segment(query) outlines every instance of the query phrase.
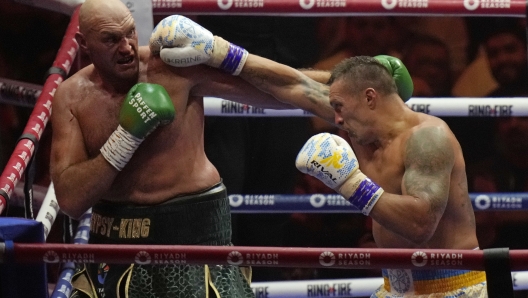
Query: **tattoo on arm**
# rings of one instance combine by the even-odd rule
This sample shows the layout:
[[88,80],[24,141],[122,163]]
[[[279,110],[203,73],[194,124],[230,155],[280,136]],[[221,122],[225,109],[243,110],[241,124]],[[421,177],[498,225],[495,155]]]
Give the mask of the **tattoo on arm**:
[[246,71],[247,80],[256,87],[260,89],[273,94],[273,88],[279,88],[285,86],[289,86],[292,88],[299,88],[305,98],[309,100],[313,103],[324,101],[328,103],[329,89],[327,85],[317,82],[304,75],[294,78],[290,77],[264,73],[260,71],[250,69]]
[[442,128],[436,127],[426,127],[416,131],[408,140],[405,155],[405,172],[403,181],[407,194],[430,201],[430,212],[432,216],[437,215],[443,211],[446,205],[449,192],[451,171],[454,163],[454,152],[449,140],[447,133]]

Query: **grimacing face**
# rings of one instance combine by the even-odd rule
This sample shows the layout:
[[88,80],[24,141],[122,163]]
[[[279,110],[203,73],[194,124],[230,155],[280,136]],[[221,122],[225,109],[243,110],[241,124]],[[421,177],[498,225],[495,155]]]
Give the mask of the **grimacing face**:
[[133,80],[137,80],[139,72],[139,64],[138,39],[134,21],[129,12],[120,23],[112,18],[104,18],[96,25],[90,28],[85,36],[86,44],[90,56],[93,63],[101,73],[116,79]]
[[370,133],[367,117],[368,119],[368,107],[366,103],[366,99],[361,94],[352,94],[344,79],[337,79],[330,87],[330,91],[329,98],[335,114],[335,123],[343,127],[348,133],[350,138],[355,140],[358,144],[365,145],[372,141],[374,135]]

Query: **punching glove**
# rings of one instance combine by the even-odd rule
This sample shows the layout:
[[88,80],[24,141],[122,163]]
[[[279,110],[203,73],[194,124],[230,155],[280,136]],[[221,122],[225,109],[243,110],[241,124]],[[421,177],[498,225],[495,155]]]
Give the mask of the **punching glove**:
[[301,172],[315,177],[340,194],[365,215],[368,215],[384,191],[381,187],[372,181],[364,174],[360,171],[358,161],[353,150],[347,142],[341,137],[327,133],[321,133],[311,137],[301,149],[296,159],[296,166]]
[[379,55],[374,57],[377,60],[388,69],[389,73],[391,73],[395,81],[398,91],[399,95],[405,103],[411,98],[413,91],[413,82],[411,77],[407,69],[400,59],[391,56],[385,55]]
[[241,71],[249,54],[245,49],[228,42],[220,37],[214,35],[209,31],[193,21],[181,15],[172,15],[162,20],[153,30],[149,43],[150,49],[153,54],[159,54],[162,60],[171,66],[180,67],[190,66],[200,64],[206,64],[223,70],[233,75],[238,75]]
[[128,162],[138,147],[147,136],[160,125],[165,125],[173,121],[175,114],[175,110],[171,99],[167,92],[161,85],[144,83],[138,83],[132,87],[126,96],[120,111],[119,122],[119,126],[112,134],[100,150],[104,158],[120,172]]

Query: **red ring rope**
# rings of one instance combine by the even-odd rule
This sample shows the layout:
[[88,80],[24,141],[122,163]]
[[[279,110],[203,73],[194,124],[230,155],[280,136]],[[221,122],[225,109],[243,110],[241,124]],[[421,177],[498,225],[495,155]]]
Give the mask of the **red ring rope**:
[[[20,180],[30,160],[34,153],[34,145],[32,141],[28,139],[24,139],[18,142],[0,177],[0,190],[7,194],[7,198],[0,194],[0,214],[4,211],[8,198],[11,197],[13,191]],[[45,84],[26,125],[22,134],[31,134],[39,141],[51,114],[51,103],[56,89],[63,79],[59,74],[53,73],[47,77]],[[75,39],[75,34],[78,30],[78,8],[72,16],[55,60],[52,66],[63,70],[66,74],[69,73],[72,64],[78,50],[78,45]]]
[[[9,258],[11,262],[30,263],[40,262],[53,263],[65,262],[86,263],[101,263],[99,262],[126,264],[134,263],[147,264],[215,264],[263,267],[288,267],[362,269],[399,268],[404,269],[453,269],[484,270],[484,258],[482,250],[413,249],[375,249],[321,248],[254,247],[234,246],[142,245],[99,245],[93,244],[85,245],[44,243],[46,244],[29,244],[15,243],[13,252],[9,253],[14,258]],[[511,270],[528,270],[528,250],[510,251]],[[0,257],[5,262],[7,258]]]
[[181,14],[186,14],[251,15],[272,15],[319,16],[328,15],[343,16],[348,15],[352,16],[365,15],[388,15],[392,16],[403,15],[431,15],[497,16],[514,17],[525,17],[526,9],[526,1],[514,0],[460,0],[456,1],[446,0],[313,0],[201,0],[153,0],[153,13],[158,15]]

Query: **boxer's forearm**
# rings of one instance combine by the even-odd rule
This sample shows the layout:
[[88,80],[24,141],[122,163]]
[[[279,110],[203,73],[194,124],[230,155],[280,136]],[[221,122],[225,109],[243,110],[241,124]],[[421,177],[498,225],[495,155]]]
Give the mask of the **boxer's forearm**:
[[331,72],[325,70],[309,69],[299,69],[301,72],[313,80],[314,80],[320,83],[327,84],[331,76]]
[[60,172],[52,171],[52,176],[56,195],[61,211],[69,216],[73,218],[79,218],[87,210],[97,203],[104,193],[108,192],[118,172],[101,155],[97,157],[68,167]]
[[[261,90],[271,94],[279,100],[312,113],[332,123],[334,118],[334,112],[329,103],[329,86],[312,79],[300,71],[285,65],[257,56],[250,54],[240,74],[242,78]],[[326,75],[322,72],[310,71],[309,74],[322,81],[326,81]]]

